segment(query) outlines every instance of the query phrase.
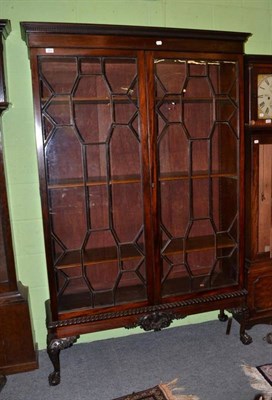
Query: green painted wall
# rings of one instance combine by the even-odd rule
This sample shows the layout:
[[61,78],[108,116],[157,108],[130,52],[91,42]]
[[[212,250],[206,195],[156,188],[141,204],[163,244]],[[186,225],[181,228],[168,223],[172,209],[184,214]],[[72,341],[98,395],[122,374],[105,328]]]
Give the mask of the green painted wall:
[[[7,72],[7,80],[10,106],[3,116],[3,138],[8,190],[17,273],[23,284],[29,287],[31,312],[36,339],[40,349],[45,348],[46,338],[44,301],[48,298],[48,291],[44,251],[36,156],[32,96],[31,79],[27,48],[21,38],[19,21],[71,22],[121,24],[224,30],[251,32],[253,35],[246,45],[246,53],[272,54],[271,26],[272,16],[272,0],[73,0],[0,0],[0,19],[11,19],[12,31],[6,42]],[[118,330],[87,335],[80,340],[93,340],[140,332],[139,330],[127,331],[119,328]],[[218,313],[208,313],[202,315],[192,316],[183,320],[178,324],[193,323],[215,318]]]

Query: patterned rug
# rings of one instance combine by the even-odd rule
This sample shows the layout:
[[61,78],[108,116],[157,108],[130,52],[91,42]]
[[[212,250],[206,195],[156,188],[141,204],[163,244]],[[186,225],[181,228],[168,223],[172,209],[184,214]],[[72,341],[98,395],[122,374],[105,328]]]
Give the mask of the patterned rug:
[[272,400],[272,364],[266,364],[259,366],[255,367],[244,365],[242,367],[246,375],[249,377],[251,386],[260,392],[260,394],[257,398],[257,399],[262,400]]
[[149,389],[144,390],[139,392],[130,394],[119,398],[114,400],[199,400],[199,398],[195,396],[191,395],[185,395],[180,393],[185,389],[176,386],[178,380],[175,380],[167,384],[161,384]]
[[272,364],[265,364],[263,365],[255,367],[258,369],[258,370],[270,385],[272,386]]

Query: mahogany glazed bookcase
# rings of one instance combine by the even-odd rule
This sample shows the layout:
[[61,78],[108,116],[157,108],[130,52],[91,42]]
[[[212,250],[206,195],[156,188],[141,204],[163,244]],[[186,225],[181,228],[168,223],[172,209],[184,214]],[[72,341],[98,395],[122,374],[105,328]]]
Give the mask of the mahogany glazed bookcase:
[[60,351],[72,345],[81,334],[113,328],[139,326],[146,330],[158,330],[169,325],[174,319],[197,313],[219,309],[219,319],[225,319],[224,308],[241,314],[241,338],[245,343],[250,341],[243,323],[247,308],[244,281],[244,210],[243,55],[248,33],[81,24],[21,22],[22,34],[28,46],[32,73],[37,149],[50,296],[47,302],[48,353],[55,369],[49,378],[51,386],[60,382]]
[[2,134],[1,118],[4,111],[8,108],[9,104],[7,100],[4,69],[4,49],[3,42],[7,37],[11,29],[10,20],[0,20],[0,392],[6,382],[6,375],[32,370],[38,367],[36,348],[34,344],[28,302],[28,292],[27,288],[17,281],[13,252],[9,214],[6,188],[5,173],[3,157]]

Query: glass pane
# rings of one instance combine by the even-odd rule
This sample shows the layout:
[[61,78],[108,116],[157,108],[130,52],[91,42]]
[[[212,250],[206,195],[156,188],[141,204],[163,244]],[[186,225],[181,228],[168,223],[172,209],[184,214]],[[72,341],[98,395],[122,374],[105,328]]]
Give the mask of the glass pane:
[[[190,221],[190,211],[189,204],[190,206],[189,188],[189,184],[187,180],[174,180],[162,182],[160,186],[161,204],[161,225],[165,231],[169,232],[170,237],[184,237]],[[169,199],[171,199],[171,206],[169,206]]]
[[211,287],[223,287],[237,283],[238,275],[237,263],[239,263],[238,252],[236,248],[229,250],[222,250],[222,258],[218,259],[216,264],[211,275]]
[[62,245],[64,250],[69,250],[80,249],[84,241],[86,234],[85,198],[85,193],[83,188],[73,188],[54,189],[50,191],[50,212],[52,227],[52,231],[54,235]]
[[140,183],[127,183],[125,184],[116,184],[112,186],[112,219],[113,229],[116,237],[120,243],[124,243],[133,242],[138,235],[143,223],[142,212],[142,204],[141,187]]
[[239,269],[237,252],[238,240],[238,154],[239,146],[238,101],[237,64],[233,62],[201,60],[171,59],[156,59],[154,63],[155,73],[155,113],[157,125],[157,157],[159,161],[158,175],[160,183],[159,200],[160,212],[162,291],[163,296],[167,296],[204,290],[237,283]]
[[212,131],[213,123],[213,113],[212,104],[204,104],[200,105],[196,103],[185,103],[184,106],[184,120],[185,126],[191,138],[204,138],[209,137]]
[[42,98],[46,94],[53,94],[58,95],[67,94],[71,92],[77,76],[77,63],[75,57],[64,57],[60,58],[56,57],[40,57],[40,76],[42,84],[45,89],[45,93],[41,93]]
[[181,149],[186,149],[188,146],[188,140],[186,136],[185,132],[183,128],[180,124],[173,124],[166,126],[161,135],[159,141],[159,157],[160,175],[161,179],[166,178],[168,174],[172,174],[175,172],[180,175],[188,175],[188,169],[189,165],[188,152],[185,152],[181,157]]
[[102,74],[102,63],[100,58],[88,57],[83,57],[79,59],[79,65],[81,74],[92,74],[90,75],[98,74]]
[[47,166],[48,180],[50,184],[72,183],[72,182],[81,180],[82,182],[83,177],[82,160],[81,162],[82,154],[82,147],[78,139],[76,132],[72,127],[63,126],[57,128],[50,138],[45,148]]
[[175,294],[180,292],[182,287],[183,294],[190,291],[190,282],[191,278],[187,269],[185,263],[181,254],[174,254],[174,253],[163,257],[163,267],[162,294],[163,296],[168,295]]
[[109,215],[108,211],[109,207],[109,193],[108,189],[106,185],[93,185],[88,188],[89,194],[89,199],[90,221],[90,228],[94,230],[99,229],[109,229],[110,222],[109,221]]
[[107,147],[103,142],[102,144],[90,145],[86,146],[86,152],[87,174],[87,178],[91,185],[92,182],[96,183],[100,181],[102,183],[106,183],[107,169]]
[[108,83],[110,88],[111,92],[115,94],[125,94],[130,96],[133,95],[136,99],[138,96],[138,90],[136,82],[137,80],[137,68],[135,60],[127,58],[108,58],[104,60],[105,74]]
[[182,118],[181,109],[181,105],[179,100],[179,96],[172,97],[166,96],[164,96],[164,98],[161,104],[158,108],[159,113],[160,113],[162,118],[170,123],[181,123],[181,116]]
[[191,157],[192,161],[191,164],[192,171],[192,175],[197,176],[202,174],[208,174],[209,170],[210,156],[210,141],[206,140],[196,140],[191,142]]
[[111,175],[113,179],[116,178],[133,176],[139,179],[141,170],[140,155],[140,144],[138,134],[133,131],[129,126],[121,125],[117,125],[112,131],[112,133],[109,145],[111,165]]
[[[210,144],[212,148],[211,150],[212,154],[211,164],[212,172],[213,174],[228,175],[228,174],[233,175],[233,177],[237,176],[238,162],[237,164],[238,153],[237,138],[234,132],[230,126],[221,123],[217,123],[214,129]],[[227,147],[228,151],[224,151]]]
[[209,195],[210,183],[209,179],[203,179],[205,178],[201,179],[193,180],[192,185],[192,203],[193,207],[192,212],[194,219],[203,218],[209,218],[211,209],[210,208],[210,199]]
[[[202,69],[202,77],[196,77],[189,72],[184,89],[183,88],[184,97],[187,101],[193,104],[196,100],[198,105],[200,110],[204,104],[204,108],[205,107],[210,104],[213,97],[213,94],[209,79],[205,73],[205,69]],[[189,71],[193,70],[191,67]]]
[[99,102],[91,102],[88,104],[86,104],[74,101],[74,120],[77,129],[80,136],[81,140],[88,144],[102,143],[106,141],[110,130],[112,121],[111,114],[110,101],[106,99],[106,100]]
[[61,96],[63,97],[57,99],[57,101],[53,98],[47,105],[44,110],[44,115],[46,116],[47,115],[52,123],[56,125],[68,125],[71,123],[70,114],[70,108],[69,97],[67,96]]
[[155,65],[157,84],[157,91],[161,88],[166,92],[175,93],[179,93],[182,91],[184,83],[186,76],[186,62],[182,60],[176,59],[155,59]]
[[41,110],[43,121],[43,133],[46,161],[46,171],[49,183],[48,192],[50,225],[52,232],[53,259],[58,290],[59,305],[61,310],[73,307],[101,307],[114,305],[132,300],[141,301],[146,299],[145,245],[144,241],[141,163],[141,137],[139,116],[137,62],[136,58],[122,57],[57,57],[49,56],[40,58],[40,77],[42,92]]
[[[236,104],[238,100],[239,87],[237,84],[237,66],[236,62],[232,61],[222,61],[218,62],[214,61],[216,62],[209,63],[209,79],[212,85],[214,91],[217,96],[221,94],[228,95]],[[219,79],[222,75],[225,79]]]

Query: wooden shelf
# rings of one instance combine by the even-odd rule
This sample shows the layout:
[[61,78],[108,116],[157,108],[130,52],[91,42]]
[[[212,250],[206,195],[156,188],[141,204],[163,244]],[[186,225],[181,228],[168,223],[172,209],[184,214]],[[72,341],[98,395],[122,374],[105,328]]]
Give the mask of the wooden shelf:
[[[84,179],[61,179],[48,182],[48,189],[57,189],[73,187],[95,186],[106,185],[140,183],[142,178],[138,175],[126,175],[124,176],[113,176],[108,182],[105,176],[103,177],[94,177],[84,183]],[[228,178],[237,180],[238,176],[233,173],[228,173],[214,172],[210,173],[207,171],[195,171],[191,176],[185,172],[174,172],[164,173],[160,175],[158,179],[160,182],[169,181],[195,179],[222,178]]]
[[208,98],[190,97],[186,95],[185,94],[186,97],[185,98],[183,93],[182,93],[174,95],[168,94],[167,94],[163,97],[157,97],[155,100],[157,104],[171,103],[171,102],[180,103],[192,102],[195,103],[213,103],[213,99],[212,97]]
[[216,171],[209,173],[209,171],[196,171],[191,175],[187,174],[189,173],[181,172],[172,172],[160,174],[159,179],[159,181],[168,181],[179,180],[197,179],[218,178],[226,178],[237,179],[237,175],[233,173],[227,173]]
[[[125,93],[121,95],[115,95],[112,97],[73,97],[69,95],[60,95],[49,97],[45,97],[41,98],[41,103],[44,105],[48,103],[53,104],[63,104],[71,102],[71,103],[80,104],[92,103],[99,104],[121,103],[138,103],[138,97],[132,97]],[[198,97],[190,97],[185,94],[181,93],[175,95],[167,94],[163,97],[157,97],[155,100],[156,104],[161,103],[161,104],[174,102],[177,103],[211,103],[211,105],[214,101],[213,97],[202,98]],[[229,98],[226,96],[216,96],[216,101],[229,101]]]
[[115,95],[112,97],[73,97],[69,95],[59,95],[46,98],[41,98],[41,103],[42,105],[51,104],[49,105],[56,104],[66,104],[72,102],[70,103],[77,104],[103,104],[118,103],[122,103],[126,104],[133,103],[137,104],[138,100],[139,99],[135,97],[131,97],[125,93],[119,96]]
[[[183,238],[173,239],[167,246],[167,241],[163,245],[162,255],[168,255],[186,252],[189,253],[211,249],[215,248],[220,249],[233,248],[238,245],[226,234],[216,238],[214,235],[194,237],[186,239],[186,248],[184,248],[185,244],[185,240]],[[91,265],[104,263],[115,262],[118,260],[118,249],[115,247],[106,247],[86,250],[86,251],[77,250],[57,255],[58,260],[55,266],[60,269],[78,267],[82,265]],[[140,259],[145,256],[141,252],[137,250],[133,244],[120,245],[120,259],[123,261],[135,259]]]
[[[89,249],[81,252],[81,250],[75,250],[67,253],[62,256],[60,254],[58,260],[56,263],[56,267],[61,269],[74,267],[81,266],[82,262],[85,265],[90,265],[103,263],[116,262],[118,259],[118,249],[115,245],[114,247],[108,247],[92,249]],[[140,251],[137,250],[133,244],[126,244],[120,246],[120,260],[125,261],[132,259],[140,259],[145,256],[143,256]]]
[[223,271],[219,274],[214,275],[211,281],[211,270],[205,269],[203,268],[202,274],[194,275],[192,283],[190,278],[184,274],[174,278],[175,279],[169,279],[163,282],[162,291],[162,297],[165,298],[182,293],[194,293],[201,292],[209,290],[214,287],[221,283],[223,287],[227,279]]
[[194,237],[186,239],[186,243],[184,239],[185,238],[181,238],[173,239],[167,246],[167,242],[164,243],[163,246],[162,254],[167,256],[168,255],[186,252],[187,253],[206,250],[215,248],[219,249],[232,248],[236,247],[238,245],[226,234],[220,235],[220,237],[213,235]]
[[72,187],[76,187],[93,186],[110,185],[117,184],[121,184],[140,183],[142,178],[138,175],[127,175],[125,176],[112,177],[108,182],[106,177],[93,177],[85,183],[84,182],[83,177],[80,181],[80,179],[61,179],[58,181],[49,181],[48,188],[49,189],[56,189]]
[[117,288],[115,295],[112,290],[96,292],[93,298],[90,291],[84,291],[76,293],[66,294],[59,297],[59,313],[64,312],[67,310],[71,311],[76,310],[82,308],[89,308],[93,310],[104,307],[109,307],[115,305],[115,303],[122,304],[127,302],[128,295],[135,302],[142,302],[146,301],[147,296],[145,287],[142,285],[137,285],[132,285],[124,286]]

